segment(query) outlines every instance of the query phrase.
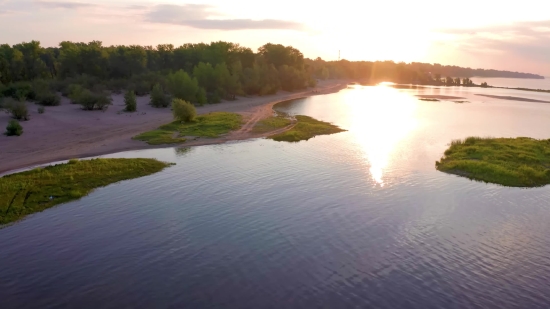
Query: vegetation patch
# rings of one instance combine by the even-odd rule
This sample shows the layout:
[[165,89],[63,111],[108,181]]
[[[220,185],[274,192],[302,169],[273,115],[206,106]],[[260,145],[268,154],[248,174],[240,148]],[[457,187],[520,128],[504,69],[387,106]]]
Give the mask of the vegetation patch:
[[94,159],[90,160],[71,160],[65,164],[60,164],[43,168],[37,168],[30,171],[8,175],[0,178],[0,224],[6,224],[21,219],[27,215],[38,212],[56,205],[84,197],[97,188],[121,181],[149,175],[161,171],[170,164],[151,159]]
[[146,132],[134,137],[134,139],[144,141],[151,145],[170,144],[185,142],[184,136],[205,137],[214,138],[240,128],[242,124],[242,116],[236,113],[222,112],[215,112],[198,116],[192,121],[184,123],[178,120],[160,127],[156,130]]
[[333,134],[341,132],[346,131],[332,124],[325,122],[317,120],[307,116],[300,115],[296,116],[297,124],[291,129],[285,132],[268,137],[276,141],[297,142],[304,140],[309,140],[309,139],[318,135],[326,135]]
[[256,123],[256,124],[252,130],[253,133],[266,133],[279,129],[289,126],[292,122],[289,118],[282,115],[278,115],[276,116],[270,117],[262,120]]
[[517,187],[534,187],[543,186],[550,183],[550,140],[538,140],[524,137],[514,138],[491,138],[469,137],[464,140],[455,140],[445,152],[441,160],[436,162],[436,169],[448,173],[463,176],[473,180],[494,183],[506,186]]
[[420,98],[419,100],[423,101],[432,102],[437,102],[441,101],[439,99],[429,98]]

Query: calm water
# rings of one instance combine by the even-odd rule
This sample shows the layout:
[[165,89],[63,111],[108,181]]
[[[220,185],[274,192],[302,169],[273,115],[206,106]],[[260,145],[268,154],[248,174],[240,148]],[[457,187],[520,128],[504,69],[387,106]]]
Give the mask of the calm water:
[[492,86],[504,87],[515,88],[522,88],[539,89],[550,90],[550,77],[546,77],[545,79],[526,79],[504,78],[489,78],[475,77],[471,79],[477,84],[485,82]]
[[[550,300],[550,187],[531,189],[504,188],[437,172],[433,166],[452,139],[473,135],[550,137],[550,105],[498,100],[475,96],[480,91],[499,95],[494,89],[431,88],[424,90],[401,90],[385,87],[358,87],[335,94],[315,97],[280,106],[282,110],[333,122],[350,131],[294,144],[261,140],[180,150],[166,149],[114,154],[106,157],[154,157],[178,164],[161,173],[99,189],[87,198],[47,210],[0,231],[0,308],[549,308]],[[412,95],[420,93],[465,96],[470,103],[420,102]],[[514,96],[545,96],[514,91]]]

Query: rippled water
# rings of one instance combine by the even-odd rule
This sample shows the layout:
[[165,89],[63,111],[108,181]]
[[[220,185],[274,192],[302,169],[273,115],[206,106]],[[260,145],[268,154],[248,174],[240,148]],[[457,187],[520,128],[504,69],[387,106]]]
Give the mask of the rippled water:
[[[436,171],[434,165],[452,139],[473,135],[550,137],[550,105],[499,100],[475,96],[481,91],[499,94],[492,89],[449,89],[399,90],[387,87],[357,87],[335,94],[304,99],[280,106],[283,111],[311,116],[341,125],[347,132],[291,144],[260,140],[179,150],[165,149],[114,154],[106,157],[154,157],[178,164],[161,173],[108,186],[81,200],[44,211],[0,231],[0,308],[398,308],[548,308],[550,303],[550,188],[520,189],[480,183]],[[470,103],[422,102],[413,96],[419,93],[465,96]],[[525,96],[530,94],[518,92],[511,95]]]

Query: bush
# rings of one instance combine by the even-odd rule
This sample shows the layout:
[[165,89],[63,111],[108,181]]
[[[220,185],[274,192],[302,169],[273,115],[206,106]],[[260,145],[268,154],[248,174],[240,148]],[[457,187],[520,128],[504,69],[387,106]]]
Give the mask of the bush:
[[197,114],[195,107],[190,103],[186,101],[177,98],[172,100],[172,111],[174,118],[174,119],[179,120],[183,122],[188,122],[193,121]]
[[44,93],[39,93],[36,98],[38,103],[45,106],[56,106],[60,105],[61,98],[56,94],[52,92],[42,92]]
[[12,120],[14,119],[10,120],[6,128],[6,130],[5,135],[10,136],[19,136],[23,133],[23,129],[22,127],[17,120]]
[[125,95],[124,97],[125,103],[125,110],[129,112],[133,112],[137,110],[137,107],[136,96],[133,90],[128,90]]
[[27,99],[31,100],[35,99],[35,93],[30,83],[26,82],[16,82],[18,83],[13,83],[4,88],[3,92],[3,96],[7,97],[11,97],[18,100],[22,101]]
[[159,84],[156,84],[153,88],[151,92],[150,103],[153,107],[158,107],[156,108],[163,107],[168,107],[169,103],[169,99],[168,98],[165,94],[162,88]]
[[150,93],[151,92],[151,88],[149,83],[144,81],[141,81],[134,84],[129,88],[133,90],[134,90],[135,94],[139,96],[144,96]]
[[81,85],[75,84],[70,84],[67,88],[67,96],[71,101],[72,104],[78,104],[78,100],[81,95],[84,91],[85,90]]
[[205,89],[201,87],[198,92],[197,95],[197,103],[202,106],[203,105],[208,102],[207,95]]
[[17,101],[11,98],[7,99],[5,99],[3,103],[3,108],[7,110],[11,115],[14,118],[18,120],[23,120],[25,121],[30,119],[26,103],[25,102]]
[[45,110],[44,106],[40,106],[38,109],[38,113],[40,114],[44,114]]
[[111,104],[112,100],[109,96],[103,93],[94,93],[86,89],[82,91],[82,92],[78,97],[76,103],[81,105],[84,110],[106,110],[107,106]]

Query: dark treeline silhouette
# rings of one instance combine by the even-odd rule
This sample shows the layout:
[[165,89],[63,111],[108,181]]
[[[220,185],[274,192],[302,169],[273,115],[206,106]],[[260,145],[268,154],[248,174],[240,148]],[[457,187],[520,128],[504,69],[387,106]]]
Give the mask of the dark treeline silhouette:
[[94,92],[114,91],[119,92],[125,89],[133,89],[137,95],[143,95],[151,92],[155,86],[173,94],[178,91],[181,98],[195,103],[218,102],[222,99],[234,99],[236,95],[272,94],[282,89],[289,91],[315,86],[316,81],[301,52],[294,48],[269,43],[259,48],[255,54],[250,48],[241,47],[237,44],[225,42],[214,42],[210,44],[186,44],[178,47],[168,44],[155,47],[147,46],[104,46],[98,41],[86,43],[60,42],[59,47],[42,48],[37,40],[10,46],[6,44],[0,46],[0,94],[22,99],[35,99],[57,92],[68,95],[78,86]]
[[306,59],[306,64],[312,66],[316,76],[320,77],[339,78],[349,78],[359,80],[365,83],[394,82],[398,83],[428,85],[456,85],[473,86],[470,77],[494,77],[517,78],[532,78],[543,79],[543,76],[527,73],[521,73],[505,71],[489,70],[465,68],[454,66],[445,66],[438,64],[416,63],[396,63],[392,61],[384,61],[370,62],[366,61],[352,62],[345,60],[327,62],[319,58],[313,60]]
[[151,46],[104,46],[98,40],[87,43],[61,42],[58,47],[43,48],[37,40],[11,46],[7,44],[0,45],[0,96],[34,100],[44,105],[59,105],[58,91],[69,97],[75,103],[83,104],[86,109],[97,109],[109,104],[109,100],[104,98],[107,91],[118,92],[129,90],[138,95],[153,93],[158,106],[166,106],[167,98],[163,97],[163,93],[195,103],[219,102],[223,99],[234,99],[238,95],[262,95],[275,93],[279,90],[291,91],[315,86],[318,79],[341,78],[352,79],[367,83],[375,83],[385,81],[418,84],[475,86],[469,78],[474,76],[493,77],[543,78],[533,74],[464,68],[420,63],[371,62],[329,61],[305,59],[301,52],[293,47],[269,43],[259,48],[257,52],[238,44],[220,41],[211,43],[187,44],[177,47],[170,44]]

